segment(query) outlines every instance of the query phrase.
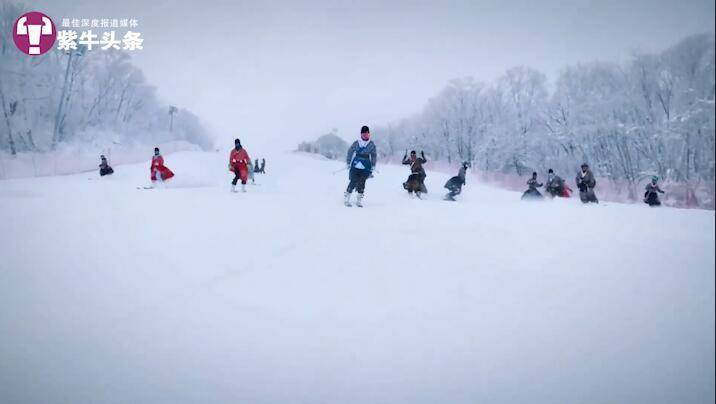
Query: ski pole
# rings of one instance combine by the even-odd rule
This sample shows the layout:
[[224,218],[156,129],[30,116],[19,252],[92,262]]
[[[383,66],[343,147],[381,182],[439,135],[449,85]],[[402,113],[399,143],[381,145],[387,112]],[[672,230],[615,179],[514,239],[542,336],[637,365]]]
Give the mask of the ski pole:
[[342,171],[347,169],[348,167],[346,166],[338,170],[332,172],[332,175],[334,175]]

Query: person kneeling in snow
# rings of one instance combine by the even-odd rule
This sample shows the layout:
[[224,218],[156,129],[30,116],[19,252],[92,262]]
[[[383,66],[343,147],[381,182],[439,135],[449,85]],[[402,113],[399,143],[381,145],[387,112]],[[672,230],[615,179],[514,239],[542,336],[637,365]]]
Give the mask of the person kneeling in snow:
[[152,182],[161,181],[165,181],[173,177],[174,173],[168,168],[164,164],[164,160],[160,153],[159,147],[155,147],[150,169],[150,177]]
[[545,184],[545,189],[548,194],[553,197],[562,197],[569,198],[571,195],[571,189],[568,187],[563,179],[554,173],[554,171],[550,168],[548,171],[548,176],[547,180]]
[[247,192],[245,187],[248,177],[248,171],[251,160],[246,150],[243,148],[239,139],[235,139],[235,148],[230,152],[229,165],[229,170],[235,174],[234,178],[232,181],[232,192],[236,192],[236,185],[239,180],[241,180],[242,188],[242,192]]
[[469,162],[463,162],[461,167],[457,175],[449,179],[446,183],[444,187],[449,190],[449,193],[445,195],[445,200],[455,201],[455,196],[461,193],[462,186],[466,184],[466,171],[469,165]]
[[101,162],[99,166],[100,170],[99,171],[100,176],[103,176],[113,174],[113,170],[111,166],[110,167],[105,156],[103,155],[100,156]]
[[352,144],[347,153],[346,162],[349,168],[349,183],[344,195],[344,204],[351,207],[350,198],[354,188],[357,192],[356,206],[362,207],[362,200],[364,196],[365,182],[371,176],[377,160],[377,150],[374,142],[370,140],[370,134],[368,126],[362,126],[361,131],[360,138]]
[[653,207],[662,205],[659,199],[658,193],[665,193],[661,189],[658,184],[659,176],[653,176],[651,182],[646,185],[646,191],[644,197],[644,202]]
[[541,186],[542,188],[543,184],[538,182],[537,177],[537,173],[533,172],[532,176],[527,182],[528,190],[523,193],[522,198],[523,200],[528,199],[542,199],[543,195],[536,189]]

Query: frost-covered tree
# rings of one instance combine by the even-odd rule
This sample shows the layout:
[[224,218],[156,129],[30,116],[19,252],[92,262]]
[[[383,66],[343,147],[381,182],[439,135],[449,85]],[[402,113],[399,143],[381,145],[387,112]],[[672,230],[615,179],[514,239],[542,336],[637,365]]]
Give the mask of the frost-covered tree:
[[[551,92],[547,91],[546,76],[528,67],[513,67],[493,83],[484,84],[469,78],[451,81],[442,91],[429,100],[420,113],[380,129],[382,149],[394,154],[405,148],[424,148],[434,158],[452,162],[465,159],[484,171],[519,175],[553,168],[569,177],[582,162],[588,162],[599,177],[606,179],[632,200],[640,197],[639,185],[646,177],[657,174],[682,192],[684,203],[713,205],[714,161],[714,36],[696,34],[657,54],[636,54],[625,65],[597,62],[565,67],[557,77]],[[704,191],[700,201],[696,194],[698,189]]]
[[[137,144],[153,144],[175,140],[184,140],[205,148],[211,147],[212,141],[197,117],[188,111],[179,108],[171,117],[166,114],[169,107],[158,99],[155,88],[147,83],[141,70],[133,65],[128,54],[118,50],[86,50],[81,47],[75,52],[64,52],[54,49],[42,56],[28,57],[12,47],[12,27],[17,16],[27,11],[24,6],[3,1],[0,5],[0,99],[2,105],[0,109],[0,149],[12,152],[47,150],[69,142],[99,145],[110,143]],[[173,122],[170,129],[170,118]]]

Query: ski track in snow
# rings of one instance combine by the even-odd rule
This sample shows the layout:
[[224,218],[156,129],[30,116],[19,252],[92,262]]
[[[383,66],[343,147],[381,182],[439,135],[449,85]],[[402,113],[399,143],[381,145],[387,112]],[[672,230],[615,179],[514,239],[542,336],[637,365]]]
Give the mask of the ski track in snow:
[[260,186],[247,186],[248,193],[229,193],[231,174],[225,172],[227,153],[184,152],[166,156],[166,163],[177,176],[160,189],[147,190],[149,163],[115,167],[115,175],[87,182],[88,174],[0,181],[0,403],[156,403],[160,402],[337,403],[688,403],[714,402],[714,212],[617,204],[584,206],[577,199],[522,203],[519,193],[479,185],[471,176],[456,203],[441,200],[448,175],[428,171],[426,200],[410,199],[401,186],[409,171],[403,166],[379,166],[380,173],[367,181],[365,208],[345,208],[341,202],[348,176],[339,163],[292,153],[269,156],[266,175],[255,175]]

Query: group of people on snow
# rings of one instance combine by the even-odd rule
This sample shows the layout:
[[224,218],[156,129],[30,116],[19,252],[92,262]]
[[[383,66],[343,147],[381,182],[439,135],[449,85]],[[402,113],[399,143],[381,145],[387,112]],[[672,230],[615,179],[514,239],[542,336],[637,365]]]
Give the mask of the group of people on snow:
[[[538,188],[545,186],[545,190],[549,196],[569,198],[572,191],[563,179],[554,173],[553,169],[548,169],[548,176],[546,184],[539,183],[537,173],[533,172],[531,177],[527,182],[528,188],[522,195],[522,200],[531,200],[542,199],[545,197],[539,192]],[[583,203],[599,203],[594,190],[596,183],[594,176],[587,163],[583,163],[580,170],[577,174],[575,181],[579,192],[580,198]]]
[[537,188],[544,186],[547,194],[552,197],[562,197],[567,198],[571,197],[571,189],[562,178],[554,173],[553,169],[549,168],[548,173],[547,182],[544,184],[538,182],[536,172],[532,172],[532,177],[527,182],[528,190],[523,193],[522,198],[523,200],[532,199],[540,199],[544,198]]
[[[580,199],[583,203],[598,203],[598,199],[595,193],[596,180],[588,164],[583,162],[575,179],[576,184],[579,191]],[[561,177],[557,176],[552,169],[548,169],[548,181],[544,184],[546,192],[552,197],[564,197],[569,198],[572,191]],[[661,206],[658,194],[664,192],[658,185],[659,176],[653,176],[651,180],[646,186],[646,191],[644,195],[644,202],[651,206]],[[543,195],[537,190],[544,185],[537,180],[537,173],[533,172],[531,177],[527,182],[528,188],[522,195],[522,200],[535,199],[542,199]]]
[[[233,173],[234,177],[231,182],[231,192],[238,192],[236,188],[239,181],[241,182],[241,191],[246,192],[246,185],[249,178],[254,183],[254,172],[261,172],[265,172],[265,160],[264,158],[258,171],[254,168],[258,166],[258,158],[256,166],[254,165],[246,150],[242,145],[240,139],[236,138],[234,142],[234,148],[230,151],[228,167],[229,171]],[[164,165],[164,160],[160,153],[159,148],[155,148],[151,166],[151,173],[150,178],[153,183],[157,181],[165,181],[174,176],[174,173]]]
[[[228,168],[234,175],[231,188],[232,192],[237,192],[236,185],[241,181],[241,191],[246,192],[245,186],[249,178],[254,182],[254,172],[261,173],[265,173],[265,160],[264,158],[259,166],[257,158],[255,166],[252,162],[246,150],[243,148],[239,139],[235,139],[234,143],[234,147],[230,152]],[[165,164],[159,148],[155,146],[150,167],[150,179],[153,184],[160,183],[168,180],[175,175]],[[105,156],[101,154],[100,159],[100,176],[111,175],[114,171],[108,162]]]
[[[150,178],[152,182],[161,181],[165,181],[173,177],[174,173],[164,165],[164,160],[158,147],[155,147],[153,156],[152,156],[150,168]],[[100,155],[99,174],[102,176],[110,175],[114,173],[114,169],[110,165],[105,155]]]
[[[427,188],[425,184],[426,172],[423,165],[428,161],[423,150],[418,158],[416,150],[412,150],[408,158],[407,149],[402,159],[402,165],[409,165],[411,172],[407,179],[403,184],[403,188],[411,195],[421,198],[421,194],[428,193]],[[445,195],[444,200],[455,201],[455,197],[461,192],[462,186],[466,184],[466,173],[469,166],[469,162],[463,162],[457,175],[449,179],[444,186],[449,192]]]
[[263,157],[261,160],[261,163],[259,163],[259,159],[257,158],[253,166],[253,171],[254,173],[258,173],[265,174],[265,167],[266,161]]
[[[357,194],[355,205],[362,208],[367,179],[373,176],[377,160],[377,148],[371,137],[369,126],[362,126],[359,139],[353,142],[347,151],[346,163],[349,174],[349,182],[344,194],[344,205],[352,206],[351,199],[354,190]],[[231,185],[231,192],[238,192],[236,186],[241,181],[241,191],[246,192],[246,184],[249,179],[254,183],[254,173],[265,173],[266,160],[262,158],[260,164],[258,158],[253,162],[237,137],[234,142],[234,148],[230,151],[228,168],[234,175]],[[573,190],[550,167],[545,184],[539,182],[535,171],[527,182],[528,188],[522,195],[523,200],[545,198],[538,189],[544,187],[548,196],[570,198]],[[410,174],[402,186],[411,195],[421,198],[422,194],[427,193],[425,182],[427,175],[423,165],[428,161],[423,150],[419,156],[414,149],[408,155],[407,148],[401,163],[410,167]],[[583,163],[575,179],[581,202],[586,203],[599,203],[594,190],[596,184],[595,177],[587,163]],[[150,178],[153,183],[170,179],[175,175],[165,164],[159,148],[155,146],[150,168]],[[469,162],[463,162],[456,176],[451,177],[444,186],[448,191],[444,200],[455,201],[455,196],[459,195],[466,182],[466,173],[470,166]],[[651,182],[646,185],[644,200],[649,206],[661,206],[659,195],[665,193],[658,185],[659,176],[653,176]],[[100,155],[99,176],[111,175],[114,171],[104,155]]]
[[[362,207],[366,180],[372,177],[376,167],[377,155],[377,149],[375,144],[370,138],[370,131],[367,125],[361,128],[360,138],[352,143],[347,152],[346,159],[346,165],[349,172],[349,182],[344,195],[344,204],[349,207],[353,204],[351,200],[353,191],[357,191],[356,206]],[[402,186],[410,194],[420,198],[422,193],[428,193],[425,184],[426,173],[423,166],[427,161],[425,154],[422,150],[419,158],[415,150],[411,151],[408,158],[407,149],[401,164],[410,166],[410,174]],[[454,197],[460,193],[465,181],[468,163],[464,162],[457,175],[449,179],[445,186],[450,191],[444,199],[455,201]]]
[[[356,205],[362,208],[366,180],[372,177],[376,166],[377,150],[375,143],[370,139],[370,131],[366,125],[361,128],[360,138],[352,143],[347,152],[346,159],[346,164],[349,171],[349,182],[344,195],[344,205],[352,206],[351,198],[353,191],[357,191]],[[550,168],[548,172],[546,184],[540,183],[535,171],[527,182],[528,188],[522,195],[522,199],[540,199],[544,198],[538,189],[544,186],[546,192],[549,196],[567,198],[571,197],[572,189],[567,185],[565,180],[559,176]],[[402,164],[410,166],[410,173],[407,179],[403,184],[403,188],[410,194],[419,197],[428,191],[425,185],[426,172],[423,166],[427,161],[424,151],[420,151],[420,157],[414,149],[408,155],[407,148],[402,160]],[[588,164],[583,162],[575,178],[575,182],[579,192],[580,200],[584,203],[598,203],[598,199],[595,193],[596,180]],[[445,196],[445,200],[454,201],[456,196],[461,193],[462,188],[466,183],[466,175],[469,163],[463,162],[457,175],[449,179],[444,186],[449,191]],[[657,184],[658,179],[656,175],[646,187],[644,202],[652,206],[660,205],[658,194],[663,192]]]

